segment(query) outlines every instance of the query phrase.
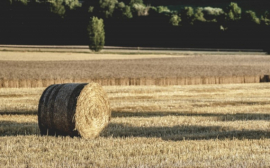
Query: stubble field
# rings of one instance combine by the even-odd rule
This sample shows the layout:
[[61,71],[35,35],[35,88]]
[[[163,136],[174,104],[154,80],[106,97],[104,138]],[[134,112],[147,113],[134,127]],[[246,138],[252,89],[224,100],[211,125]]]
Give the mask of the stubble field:
[[[109,98],[112,110],[112,120],[98,138],[91,140],[87,140],[79,138],[44,136],[40,136],[37,121],[37,111],[39,98],[45,88],[0,88],[0,167],[144,167],[270,167],[270,85],[266,83],[256,84],[202,85],[170,86],[104,86]],[[146,66],[161,67],[161,69],[156,68],[155,73],[164,75],[173,71],[162,72],[164,67],[168,68],[169,61],[175,67],[182,65],[186,68],[204,63],[204,67],[210,71],[214,62],[207,62],[216,58],[220,60],[218,72],[213,73],[220,74],[225,73],[226,67],[236,72],[250,70],[250,72],[269,72],[268,57],[262,56],[255,57],[247,56],[229,56],[225,58],[218,56],[202,56],[186,58],[193,61],[182,63],[185,57],[173,58],[151,58],[149,62],[135,59],[125,61],[126,70],[140,63]],[[41,76],[47,72],[52,75],[56,74],[60,75],[67,65],[76,65],[78,71],[83,71],[91,61],[49,61],[45,59],[37,62],[27,60],[19,62],[8,60],[1,60],[1,70],[7,69],[2,75],[18,77],[36,74]],[[106,65],[112,68],[112,72],[118,72],[112,66],[114,62],[103,60],[97,60],[98,64],[105,65],[94,67],[97,71]],[[148,71],[140,68],[132,69],[135,74]],[[188,75],[200,73],[201,69],[194,68],[193,72]],[[51,71],[57,65],[61,70]],[[123,69],[115,67],[121,75]],[[199,60],[207,58],[208,61],[200,62]],[[71,75],[75,69],[70,66]],[[222,64],[222,60],[231,60]],[[125,60],[113,60],[121,62]],[[14,70],[8,69],[14,66]],[[39,66],[34,68],[35,63]],[[123,71],[123,75],[128,73]],[[178,71],[174,73],[184,73]]]
[[112,121],[96,140],[85,140],[80,138],[40,136],[37,121],[37,110],[38,100],[44,88],[15,89],[0,89],[0,136],[1,149],[0,156],[1,167],[210,167],[270,167],[270,102],[270,84],[252,84],[238,85],[174,86],[110,86],[104,87],[108,94],[112,109]]

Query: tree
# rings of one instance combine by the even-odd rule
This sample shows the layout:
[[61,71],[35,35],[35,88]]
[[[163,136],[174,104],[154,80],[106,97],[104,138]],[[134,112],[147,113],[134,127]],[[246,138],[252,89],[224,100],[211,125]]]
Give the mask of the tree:
[[133,17],[130,6],[124,4],[126,3],[123,2],[121,2],[117,4],[115,10],[113,14],[113,17],[119,19],[129,19]]
[[230,21],[234,21],[242,19],[241,18],[241,12],[242,14],[241,8],[236,4],[238,3],[233,3],[233,2],[227,7],[226,12],[226,20]]
[[269,26],[270,24],[270,15],[268,11],[265,11],[263,15],[262,17],[261,15],[261,21],[264,26]]
[[100,19],[96,17],[92,17],[89,22],[87,30],[88,32],[89,42],[89,46],[90,50],[97,52],[101,50],[103,47],[105,43],[105,33],[104,28],[103,19]]
[[270,45],[269,47],[270,39],[269,41],[270,37],[269,39],[270,29],[270,13],[267,11],[265,11],[263,16],[261,16],[261,24],[263,28],[263,29],[262,33],[264,37],[263,48],[266,53],[270,55]]
[[167,6],[157,6],[156,8],[158,13],[162,13],[165,12],[170,13],[170,11]]
[[188,25],[192,25],[193,23],[194,15],[194,11],[192,7],[185,7],[183,11],[181,12],[181,16],[183,24]]
[[203,9],[202,7],[202,11],[204,15],[204,18],[208,21],[213,21],[217,22],[218,21],[220,16],[224,14],[223,9],[219,8],[208,7],[204,7]]
[[260,24],[260,19],[257,17],[255,12],[250,10],[248,12],[247,10],[243,16],[243,20],[248,23],[248,22],[258,24]]
[[173,16],[172,14],[169,22],[172,24],[170,25],[177,26],[179,25],[179,22],[181,22],[181,19],[177,14],[173,14]]
[[105,18],[108,18],[112,16],[115,9],[115,6],[118,2],[118,0],[100,0],[99,2],[101,10],[103,14],[104,17],[105,15]]
[[44,0],[40,1],[47,5],[50,10],[51,13],[54,13],[62,17],[64,17],[64,16],[66,12],[66,10],[72,10],[78,7],[81,7],[81,3],[77,0]]
[[89,1],[85,1],[83,5],[83,6],[88,8],[88,12],[90,15],[91,16],[96,16],[100,18],[107,19],[105,18],[110,18],[112,17],[115,10],[117,3],[118,5],[118,0],[93,0]]
[[143,4],[143,0],[130,0],[130,1],[129,5],[132,6],[135,4]]
[[201,8],[197,8],[196,13],[194,15],[194,21],[196,21],[205,22],[207,20],[204,18],[204,14],[202,9]]

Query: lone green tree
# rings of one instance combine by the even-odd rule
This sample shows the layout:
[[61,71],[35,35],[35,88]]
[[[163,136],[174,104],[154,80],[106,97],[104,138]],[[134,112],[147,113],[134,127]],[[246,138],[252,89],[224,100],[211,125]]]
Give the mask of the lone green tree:
[[91,17],[87,28],[89,40],[89,49],[96,52],[97,52],[104,48],[103,47],[105,43],[105,34],[103,20],[104,19],[100,19],[96,17]]

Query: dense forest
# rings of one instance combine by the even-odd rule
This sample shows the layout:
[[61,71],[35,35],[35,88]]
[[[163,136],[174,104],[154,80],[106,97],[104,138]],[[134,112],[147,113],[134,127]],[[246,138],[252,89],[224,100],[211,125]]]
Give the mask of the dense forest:
[[94,17],[100,18],[104,21],[105,35],[105,45],[122,46],[189,47],[204,48],[254,48],[265,49],[270,48],[267,46],[269,39],[270,27],[269,0],[239,0],[232,2],[228,0],[121,0],[86,0],[82,1],[76,0],[0,0],[0,44],[42,44],[65,45],[84,45],[89,43],[89,37],[87,34],[87,29],[90,19]]

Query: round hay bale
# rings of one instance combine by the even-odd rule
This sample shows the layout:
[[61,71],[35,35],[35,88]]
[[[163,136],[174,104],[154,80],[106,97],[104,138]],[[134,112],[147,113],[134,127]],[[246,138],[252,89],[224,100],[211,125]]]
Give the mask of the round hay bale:
[[41,135],[58,135],[81,136],[88,139],[97,137],[100,133],[107,125],[110,119],[111,115],[110,104],[109,106],[108,98],[105,92],[99,84],[95,83],[91,83],[87,84],[57,84],[49,86],[43,93],[41,97],[39,102],[38,113],[38,119],[40,131]]

